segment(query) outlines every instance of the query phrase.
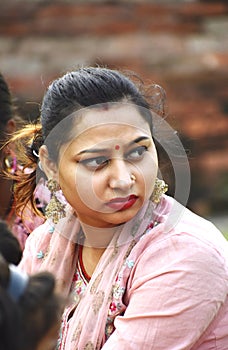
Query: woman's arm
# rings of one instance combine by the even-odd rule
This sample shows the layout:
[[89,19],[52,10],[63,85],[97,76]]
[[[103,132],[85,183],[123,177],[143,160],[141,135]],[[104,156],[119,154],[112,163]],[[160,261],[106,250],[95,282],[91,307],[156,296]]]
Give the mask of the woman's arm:
[[119,349],[123,350],[136,349],[170,350],[191,349],[208,327],[227,298],[228,288],[228,276],[224,264],[224,260],[215,249],[198,239],[184,233],[170,237],[150,246],[143,254],[135,266],[130,279],[130,286],[127,292],[128,305],[124,315],[117,317],[114,324],[116,329],[102,349]]

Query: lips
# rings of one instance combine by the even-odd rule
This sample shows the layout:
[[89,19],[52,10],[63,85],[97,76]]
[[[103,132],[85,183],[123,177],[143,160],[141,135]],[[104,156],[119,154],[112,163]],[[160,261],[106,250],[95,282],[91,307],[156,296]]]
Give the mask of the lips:
[[139,198],[135,195],[131,195],[127,197],[121,197],[112,199],[112,200],[105,204],[108,206],[108,207],[117,211],[125,210],[133,206],[137,200]]

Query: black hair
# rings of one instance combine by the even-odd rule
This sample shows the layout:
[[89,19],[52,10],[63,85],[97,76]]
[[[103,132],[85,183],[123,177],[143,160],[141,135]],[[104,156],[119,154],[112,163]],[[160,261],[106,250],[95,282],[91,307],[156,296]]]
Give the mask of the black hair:
[[22,250],[20,246],[20,244],[18,240],[13,234],[10,229],[8,225],[5,221],[1,220],[0,221],[0,252],[7,262],[16,265],[18,265],[22,257]]
[[20,346],[20,350],[31,350],[36,348],[40,340],[47,334],[51,327],[59,323],[60,326],[61,315],[63,310],[63,300],[54,292],[55,282],[53,275],[47,272],[40,272],[30,277],[28,285],[23,294],[18,301],[20,309],[21,321]]
[[55,293],[55,280],[53,275],[47,272],[38,273],[29,277],[27,285],[24,291],[18,300],[14,300],[7,290],[10,277],[10,270],[7,262],[0,256],[0,334],[1,350],[33,350],[37,348],[38,344],[53,326],[60,324],[61,316],[64,307],[62,298]]
[[[12,119],[14,114],[11,94],[7,83],[2,74],[0,72],[0,140],[1,142],[5,140],[6,138],[5,130],[7,122],[11,119]],[[1,148],[1,143],[0,146]]]
[[7,124],[11,119],[15,121],[17,127],[21,127],[24,123],[22,118],[18,115],[16,106],[13,100],[13,98],[9,87],[3,75],[0,72],[0,150],[1,152],[1,148],[9,137],[8,133],[6,131]]
[[0,72],[0,121],[1,125],[5,125],[7,122],[9,120],[13,118],[13,114],[14,114],[13,108],[12,97],[7,83],[2,74]]
[[92,67],[80,68],[79,70],[65,74],[64,76],[54,81],[49,87],[44,97],[41,109],[42,141],[44,141],[55,127],[61,122],[61,130],[65,130],[63,134],[62,132],[56,137],[50,138],[50,142],[47,144],[50,158],[57,162],[59,149],[61,145],[69,140],[69,134],[72,126],[68,117],[73,113],[87,107],[91,108],[99,105],[116,102],[126,102],[134,104],[139,111],[149,124],[152,131],[152,117],[149,104],[135,83],[126,76],[118,71],[105,68]]
[[1,346],[1,350],[6,350],[17,349],[18,343],[18,332],[17,328],[19,320],[19,311],[16,304],[7,291],[7,287],[9,282],[10,274],[9,267],[8,269],[8,264],[0,254],[0,332]]

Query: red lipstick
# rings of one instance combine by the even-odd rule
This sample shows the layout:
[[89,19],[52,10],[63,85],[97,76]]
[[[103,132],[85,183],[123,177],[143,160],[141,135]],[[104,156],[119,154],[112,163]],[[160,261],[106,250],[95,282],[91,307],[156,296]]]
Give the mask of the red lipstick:
[[106,204],[107,206],[116,211],[120,211],[128,209],[134,205],[138,198],[136,195],[131,195],[127,197],[118,197],[113,199],[107,203]]

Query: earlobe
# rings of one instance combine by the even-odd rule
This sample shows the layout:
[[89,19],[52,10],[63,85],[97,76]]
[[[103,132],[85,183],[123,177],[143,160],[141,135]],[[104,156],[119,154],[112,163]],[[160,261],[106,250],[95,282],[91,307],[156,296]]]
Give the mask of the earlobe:
[[50,160],[47,147],[44,145],[43,144],[40,148],[39,153],[40,162],[42,167],[42,169],[46,175],[48,179],[53,179],[57,180],[57,165],[51,160]]

